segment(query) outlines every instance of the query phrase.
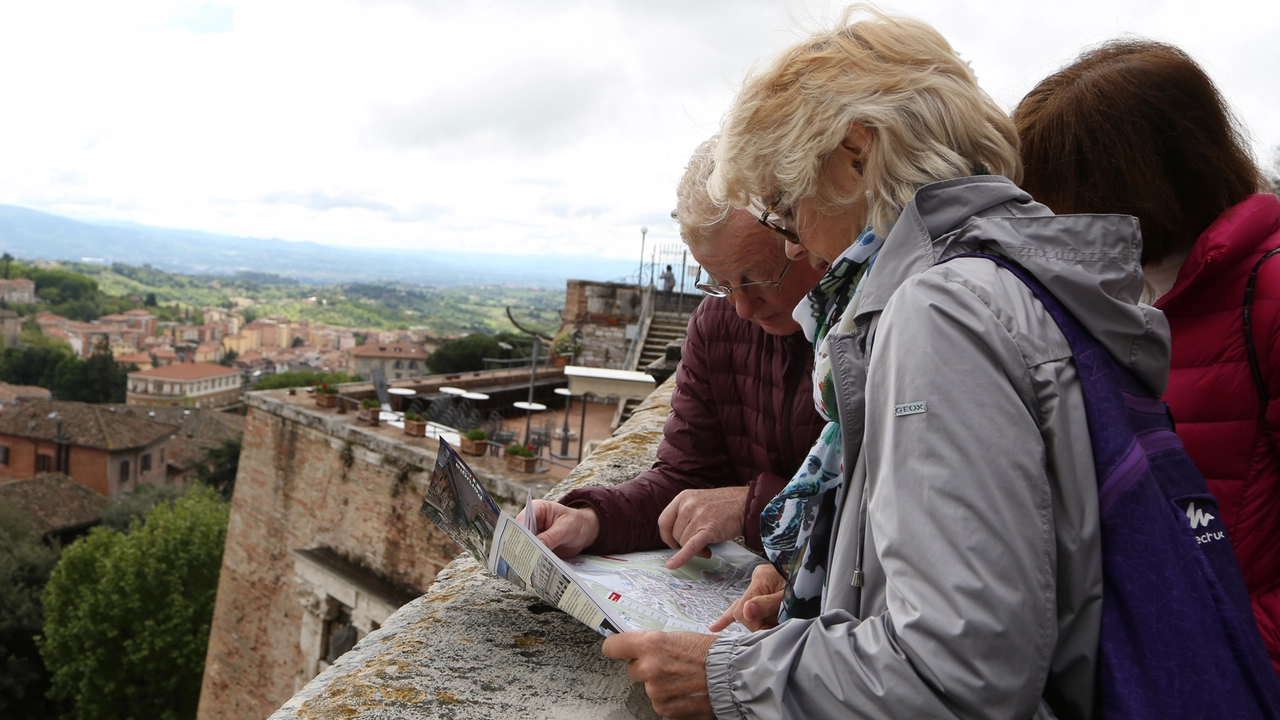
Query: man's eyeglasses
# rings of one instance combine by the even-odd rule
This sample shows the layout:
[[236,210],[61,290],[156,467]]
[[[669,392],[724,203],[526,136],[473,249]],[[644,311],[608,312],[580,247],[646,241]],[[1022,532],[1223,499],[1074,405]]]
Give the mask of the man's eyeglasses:
[[775,200],[767,205],[757,219],[759,223],[766,227],[783,240],[788,243],[797,245],[801,244],[800,236],[795,232],[781,225],[781,217],[775,213],[775,209],[781,200],[782,195],[780,193]]
[[695,287],[711,297],[728,297],[733,291],[751,287],[770,286],[768,290],[776,290],[782,283],[793,261],[788,259],[777,281],[760,281],[746,282],[736,286],[714,283],[696,283]]

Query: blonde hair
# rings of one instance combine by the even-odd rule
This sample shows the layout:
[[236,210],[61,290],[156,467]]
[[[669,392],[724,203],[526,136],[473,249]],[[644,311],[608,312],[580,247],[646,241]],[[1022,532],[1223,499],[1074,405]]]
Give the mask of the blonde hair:
[[703,246],[726,224],[731,208],[727,203],[714,201],[708,191],[708,180],[715,167],[715,150],[719,135],[714,135],[695,150],[677,187],[677,205],[671,216],[678,222],[681,236],[685,243],[695,249]]
[[[708,183],[713,199],[747,208],[755,197],[770,200],[781,193],[784,207],[813,196],[827,206],[854,205],[861,197],[840,197],[823,177],[825,162],[855,124],[865,127],[873,138],[864,161],[861,191],[865,191],[869,222],[878,234],[886,235],[917,188],[931,182],[984,173],[1001,174],[1017,182],[1021,174],[1016,131],[1010,119],[979,86],[971,70],[937,31],[922,21],[889,16],[866,4],[847,8],[839,28],[815,35],[783,52],[767,69],[748,79],[725,118],[717,150],[716,167]],[[851,23],[858,13],[871,16]]]

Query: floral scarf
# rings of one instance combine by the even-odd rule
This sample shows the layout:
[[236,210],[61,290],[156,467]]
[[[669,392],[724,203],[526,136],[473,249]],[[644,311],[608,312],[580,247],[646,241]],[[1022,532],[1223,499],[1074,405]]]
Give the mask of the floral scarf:
[[816,348],[813,384],[815,405],[819,413],[828,421],[802,466],[784,489],[763,510],[760,521],[761,537],[767,556],[787,581],[779,619],[816,617],[820,612],[825,583],[829,541],[835,516],[836,498],[844,476],[842,441],[829,352],[825,341],[832,328],[842,333],[851,330],[856,308],[858,293],[884,241],[868,228],[831,266],[818,285],[796,309],[794,316]]

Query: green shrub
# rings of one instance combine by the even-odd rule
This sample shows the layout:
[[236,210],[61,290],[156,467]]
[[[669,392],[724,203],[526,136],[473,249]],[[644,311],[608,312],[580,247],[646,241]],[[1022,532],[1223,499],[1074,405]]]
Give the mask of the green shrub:
[[534,452],[532,446],[525,446],[514,442],[504,447],[504,453],[507,455],[511,455],[523,457],[534,457]]
[[476,428],[467,431],[465,434],[466,439],[474,442],[479,441],[484,441],[488,439],[488,433],[483,429]]

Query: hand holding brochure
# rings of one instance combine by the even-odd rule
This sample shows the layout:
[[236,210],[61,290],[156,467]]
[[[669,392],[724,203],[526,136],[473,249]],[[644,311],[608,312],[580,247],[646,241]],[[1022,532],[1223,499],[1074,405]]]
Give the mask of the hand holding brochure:
[[[537,595],[604,635],[636,629],[706,632],[708,628],[748,586],[753,568],[764,561],[734,543],[721,543],[711,546],[711,558],[695,558],[677,570],[666,569],[665,563],[676,551],[669,549],[605,556],[582,555],[563,561],[538,540],[531,495],[527,499],[526,526],[500,510],[459,455],[441,439],[437,463],[421,512],[467,550],[493,573]],[[725,633],[745,632],[745,628],[735,623]]]

